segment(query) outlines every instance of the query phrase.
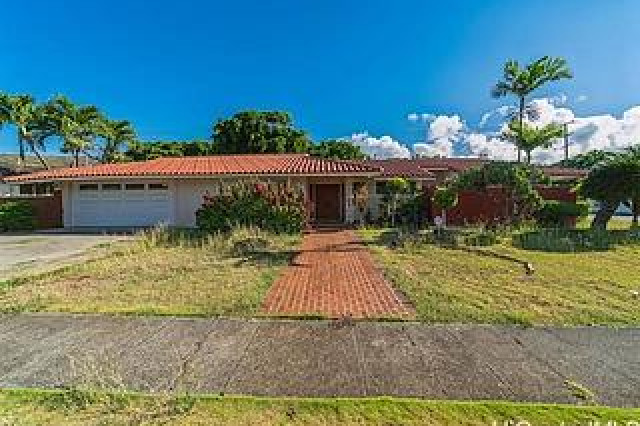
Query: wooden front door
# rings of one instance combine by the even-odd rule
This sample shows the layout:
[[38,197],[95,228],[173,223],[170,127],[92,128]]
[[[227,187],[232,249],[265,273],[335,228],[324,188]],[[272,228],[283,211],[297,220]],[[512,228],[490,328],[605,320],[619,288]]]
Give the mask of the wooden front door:
[[340,222],[342,218],[342,185],[338,184],[317,184],[315,187],[315,194],[316,222]]

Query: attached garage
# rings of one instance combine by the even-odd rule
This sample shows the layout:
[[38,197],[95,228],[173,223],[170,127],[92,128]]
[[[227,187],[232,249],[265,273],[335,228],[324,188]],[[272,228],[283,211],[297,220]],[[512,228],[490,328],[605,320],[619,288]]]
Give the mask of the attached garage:
[[171,224],[172,198],[168,183],[161,182],[127,181],[125,182],[85,182],[73,183],[72,188],[71,220],[73,227],[126,227],[151,226],[159,224]]

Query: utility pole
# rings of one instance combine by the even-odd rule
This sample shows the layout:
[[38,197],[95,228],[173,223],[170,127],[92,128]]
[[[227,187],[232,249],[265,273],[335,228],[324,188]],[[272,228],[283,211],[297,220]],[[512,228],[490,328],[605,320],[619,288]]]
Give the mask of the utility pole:
[[564,123],[563,126],[564,147],[564,159],[567,160],[569,159],[569,138],[568,127],[568,123]]
[[564,159],[567,160],[569,159],[569,137],[570,135],[568,127],[570,123],[571,124],[575,123],[575,120],[571,120],[562,124],[563,128],[564,150]]

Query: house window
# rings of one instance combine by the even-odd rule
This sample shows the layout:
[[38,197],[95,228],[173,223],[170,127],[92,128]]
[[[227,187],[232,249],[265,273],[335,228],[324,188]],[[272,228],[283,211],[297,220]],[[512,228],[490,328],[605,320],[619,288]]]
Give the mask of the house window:
[[102,190],[105,191],[111,191],[120,190],[122,189],[120,184],[102,184]]
[[129,183],[131,184],[126,184],[125,187],[126,190],[143,190],[145,189],[145,185],[141,183]]
[[387,183],[384,181],[380,182],[376,182],[376,194],[385,194],[387,191]]
[[168,185],[163,183],[152,183],[148,185],[149,190],[168,190]]
[[79,186],[79,190],[82,191],[97,191],[99,188],[98,184],[80,184]]

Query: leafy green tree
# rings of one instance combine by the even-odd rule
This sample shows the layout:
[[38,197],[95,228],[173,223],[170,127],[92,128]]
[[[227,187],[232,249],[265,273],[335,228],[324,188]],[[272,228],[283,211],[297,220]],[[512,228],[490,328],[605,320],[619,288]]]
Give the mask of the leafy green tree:
[[[499,98],[512,95],[518,98],[518,115],[517,119],[521,130],[524,125],[524,117],[526,110],[526,98],[534,91],[549,82],[572,78],[572,74],[564,58],[544,56],[523,67],[516,60],[508,60],[505,64],[503,70],[503,78],[495,84],[491,91],[491,95],[495,98]],[[518,150],[518,161],[521,160],[520,150]]]
[[512,142],[517,146],[519,151],[524,151],[526,155],[526,163],[531,165],[531,155],[532,151],[538,148],[549,148],[556,139],[563,136],[563,129],[561,125],[555,123],[551,123],[540,127],[536,127],[525,122],[521,124],[518,120],[512,120],[509,124],[508,128],[502,134],[503,139]]
[[214,152],[222,154],[269,153],[303,153],[308,152],[311,143],[309,138],[305,132],[294,128],[291,116],[287,112],[273,111],[244,111],[234,114],[231,118],[220,120],[214,124],[212,138],[213,138]]
[[346,140],[326,140],[316,144],[312,144],[309,150],[311,155],[330,159],[345,160],[359,160],[366,159],[367,155],[363,153],[360,147]]
[[612,152],[601,150],[593,150],[585,153],[576,155],[568,159],[562,160],[555,165],[566,167],[585,169],[590,169],[598,165],[613,159],[617,154]]
[[396,177],[389,180],[386,185],[386,189],[391,199],[391,225],[395,227],[395,219],[397,214],[398,204],[401,195],[407,193],[410,187],[409,182],[405,179],[400,177]]
[[134,142],[136,138],[135,132],[130,122],[125,120],[120,121],[116,120],[111,120],[104,118],[98,125],[97,134],[104,139],[104,144],[101,151],[100,159],[102,163],[110,163],[117,162],[124,159],[122,152],[122,148]]
[[20,161],[23,165],[25,161],[25,152],[27,148],[34,153],[45,168],[49,168],[45,158],[40,154],[40,150],[45,150],[45,140],[49,137],[53,135],[51,123],[44,106],[37,104],[34,98],[29,95],[11,95],[0,93],[0,128],[4,124],[12,124],[17,128],[19,155]]
[[128,148],[124,154],[125,160],[134,161],[144,161],[164,157],[206,156],[212,154],[212,145],[206,141],[153,141],[147,142],[133,141],[128,144]]
[[[600,208],[595,216],[591,226],[595,229],[606,229],[608,223],[621,203],[632,201],[634,206],[632,211],[637,212],[640,199],[640,157],[631,152],[616,156],[612,159],[594,168],[580,186],[580,190],[583,196],[600,201]],[[634,225],[637,226],[637,216],[634,215]]]
[[443,218],[445,225],[447,220],[446,215],[447,211],[451,209],[457,205],[458,201],[458,194],[454,189],[449,187],[444,186],[442,187],[437,187],[434,193],[433,198],[433,202],[435,206],[443,211]]

